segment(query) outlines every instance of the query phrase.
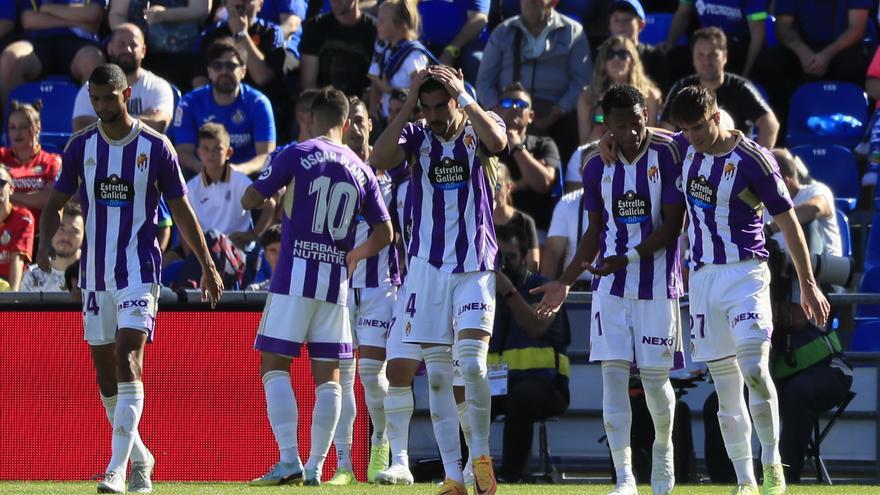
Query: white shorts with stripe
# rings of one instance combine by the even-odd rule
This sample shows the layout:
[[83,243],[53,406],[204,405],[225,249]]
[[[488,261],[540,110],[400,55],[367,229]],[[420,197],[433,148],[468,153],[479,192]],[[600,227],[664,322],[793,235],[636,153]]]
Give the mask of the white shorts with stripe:
[[117,328],[126,328],[142,331],[147,334],[148,341],[152,342],[154,335],[156,317],[158,309],[159,284],[138,284],[121,289],[101,291],[83,291],[83,307],[84,339],[92,346],[109,344],[115,342]]
[[386,341],[388,336],[390,323],[397,296],[397,287],[390,285],[374,288],[349,288],[348,306],[351,324],[353,331],[354,349],[361,345],[382,348],[386,348]]
[[[402,342],[405,333],[411,333],[412,325],[408,319],[404,318],[404,298],[399,296],[396,301],[394,306],[393,313],[389,326],[389,332],[386,347],[386,360],[399,359],[408,359],[416,361],[422,361],[421,345]],[[399,290],[399,295],[406,294],[405,286],[401,286]]]
[[269,292],[254,345],[254,349],[289,357],[299,357],[301,345],[308,342],[309,358],[330,360],[341,359],[351,359],[353,355],[351,329],[348,308],[341,305],[309,298]]

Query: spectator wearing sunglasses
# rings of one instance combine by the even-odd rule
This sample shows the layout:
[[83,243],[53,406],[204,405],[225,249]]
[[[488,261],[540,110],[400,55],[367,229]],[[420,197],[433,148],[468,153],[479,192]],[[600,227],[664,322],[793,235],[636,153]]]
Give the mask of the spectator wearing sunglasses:
[[646,28],[645,11],[639,0],[614,0],[610,7],[608,29],[610,36],[620,35],[630,39],[636,46],[646,74],[660,87],[661,91],[667,90],[669,85],[669,69],[666,55],[657,47],[640,42],[640,32]]
[[655,125],[661,103],[662,95],[654,82],[646,75],[636,46],[631,39],[618,35],[609,38],[599,47],[591,84],[583,89],[579,98],[577,112],[580,143],[585,144],[600,138],[604,130],[604,119],[599,103],[604,92],[614,84],[628,84],[634,86],[645,96],[649,125]]
[[527,132],[534,118],[530,93],[519,83],[513,83],[505,88],[498,103],[494,110],[505,122],[508,140],[508,151],[500,156],[501,161],[506,164],[510,171],[513,205],[532,216],[538,229],[544,231],[549,227],[553,204],[551,194],[552,186],[559,180],[560,152],[552,137],[534,135]]
[[779,122],[769,105],[749,79],[725,71],[727,60],[727,39],[725,33],[716,26],[697,30],[692,37],[693,45],[693,63],[696,73],[676,82],[667,95],[667,102],[660,114],[660,126],[674,131],[669,115],[671,97],[687,86],[699,85],[715,92],[718,108],[726,111],[732,117],[735,128],[742,131],[747,135],[753,135],[756,128],[758,144],[767,148],[774,148],[779,128]]
[[276,147],[276,130],[272,105],[267,97],[260,91],[242,82],[246,73],[247,53],[230,38],[220,38],[207,49],[208,73],[211,84],[194,90],[181,98],[174,117],[172,131],[181,166],[191,172],[199,173],[203,167],[195,152],[198,139],[198,129],[207,122],[215,122],[223,125],[230,135],[233,152],[230,162],[234,169],[249,175],[260,171],[268,156]]
[[27,208],[16,206],[12,204],[13,184],[13,179],[5,167],[0,166],[0,286],[4,287],[8,283],[8,290],[18,292],[26,264],[30,261],[33,248],[35,226],[33,216]]

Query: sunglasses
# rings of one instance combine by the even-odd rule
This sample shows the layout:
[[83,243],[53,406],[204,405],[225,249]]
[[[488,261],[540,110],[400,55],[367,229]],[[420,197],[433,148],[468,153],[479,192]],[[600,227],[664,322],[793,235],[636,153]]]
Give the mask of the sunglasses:
[[607,53],[607,58],[610,60],[616,58],[621,60],[625,60],[629,59],[631,55],[627,50],[623,49],[617,50],[609,50]]
[[6,185],[10,183],[9,181],[2,179],[0,179],[0,189],[1,189],[6,186]]
[[209,67],[213,70],[219,72],[225,70],[232,72],[241,66],[239,63],[231,61],[214,61],[209,64]]
[[500,106],[505,109],[515,108],[516,109],[524,109],[529,108],[530,104],[526,101],[521,99],[505,98],[500,101]]

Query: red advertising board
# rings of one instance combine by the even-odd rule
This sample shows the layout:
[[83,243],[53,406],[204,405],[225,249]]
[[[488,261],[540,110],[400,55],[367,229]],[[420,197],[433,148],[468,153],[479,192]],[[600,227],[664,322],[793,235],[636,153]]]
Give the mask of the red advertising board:
[[[155,481],[245,481],[261,475],[278,460],[278,452],[265,411],[265,401],[259,371],[259,354],[251,348],[260,315],[256,312],[184,312],[160,311],[154,343],[147,346],[144,369],[145,406],[139,433],[156,458]],[[57,311],[43,312],[15,311],[3,313],[0,334],[0,480],[85,480],[103,472],[109,459],[111,430],[101,403],[87,344],[82,339],[82,317],[79,311]],[[308,458],[310,423],[314,401],[314,387],[304,346],[303,356],[295,360],[291,372],[300,418],[298,438],[303,463]],[[364,481],[369,452],[368,419],[359,380],[355,385],[358,409],[352,454],[356,476]],[[337,461],[332,447],[324,468],[324,479],[331,477]]]

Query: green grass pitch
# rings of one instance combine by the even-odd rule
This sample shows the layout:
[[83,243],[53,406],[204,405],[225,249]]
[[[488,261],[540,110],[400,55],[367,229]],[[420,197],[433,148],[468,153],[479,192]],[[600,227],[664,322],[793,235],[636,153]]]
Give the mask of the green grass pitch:
[[[255,488],[242,483],[209,484],[191,483],[156,483],[153,494],[158,495],[225,495],[242,494],[265,495],[407,495],[432,495],[436,493],[436,485],[422,484],[405,487],[375,486],[364,484],[347,487],[332,487],[324,485],[318,488],[291,486]],[[606,484],[560,484],[556,485],[500,485],[496,495],[606,495],[612,487]],[[96,483],[89,482],[56,483],[48,482],[0,482],[0,494],[21,495],[66,494],[95,494]],[[805,485],[789,487],[788,494],[793,495],[867,495],[880,493],[880,487],[863,485]],[[731,487],[716,485],[686,485],[675,488],[673,495],[727,495]],[[639,492],[644,495],[650,495],[651,491],[649,486],[644,485],[639,487]]]

